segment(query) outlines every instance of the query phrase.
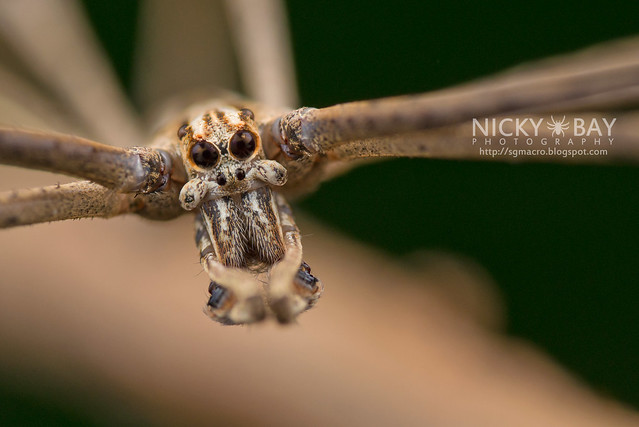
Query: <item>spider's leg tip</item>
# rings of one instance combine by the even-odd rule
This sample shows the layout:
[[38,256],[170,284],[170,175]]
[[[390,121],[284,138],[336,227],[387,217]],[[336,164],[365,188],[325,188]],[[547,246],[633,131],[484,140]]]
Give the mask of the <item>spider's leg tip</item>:
[[270,303],[270,306],[279,324],[288,324],[292,323],[295,319],[298,313],[293,309],[294,304],[292,302],[290,297],[284,296]]
[[266,311],[262,297],[258,294],[239,301],[236,296],[223,286],[217,283],[212,281],[209,286],[209,291],[211,295],[204,309],[205,314],[214,320],[225,325],[233,325],[253,323],[262,321],[266,316]]

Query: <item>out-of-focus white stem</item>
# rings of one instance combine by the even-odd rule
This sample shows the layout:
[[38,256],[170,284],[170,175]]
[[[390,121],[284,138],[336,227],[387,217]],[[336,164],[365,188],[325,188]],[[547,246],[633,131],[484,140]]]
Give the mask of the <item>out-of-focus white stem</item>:
[[179,104],[178,111],[195,101],[201,101],[211,95],[210,91],[202,89],[219,88],[230,90],[237,90],[237,74],[231,41],[224,11],[223,0],[184,0],[180,1],[148,0],[141,3],[134,88],[137,101],[147,110],[151,109],[153,113],[164,112],[162,108],[167,108],[166,102],[170,100]]
[[286,14],[282,2],[278,0],[226,0],[230,29],[236,49],[241,77],[248,95],[257,101],[276,106],[285,106],[292,107],[297,105],[298,99],[294,67]]
[[0,32],[22,59],[36,78],[46,85],[84,122],[94,138],[113,145],[140,145],[142,135],[137,125],[136,115],[126,99],[108,62],[101,52],[98,44],[87,23],[77,2],[70,0],[32,0],[12,1],[0,1]]

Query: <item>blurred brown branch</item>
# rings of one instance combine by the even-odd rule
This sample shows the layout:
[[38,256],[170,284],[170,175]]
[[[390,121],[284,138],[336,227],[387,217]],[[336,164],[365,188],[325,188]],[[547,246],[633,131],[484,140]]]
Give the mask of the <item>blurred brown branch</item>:
[[[306,257],[327,286],[326,294],[316,309],[302,316],[299,324],[285,329],[272,323],[247,328],[223,327],[213,323],[201,313],[203,289],[191,240],[190,217],[167,224],[151,224],[135,217],[45,225],[4,231],[0,251],[3,267],[2,297],[0,307],[1,370],[28,382],[49,378],[52,390],[71,390],[109,402],[105,396],[121,395],[141,416],[158,424],[206,424],[223,419],[239,423],[267,425],[416,425],[523,426],[558,425],[567,426],[638,425],[639,416],[587,389],[531,345],[488,331],[441,293],[469,275],[444,274],[446,267],[430,275],[413,273],[382,255],[304,221]],[[485,289],[486,306],[492,306],[490,289]],[[486,285],[482,280],[475,285],[475,295]]]

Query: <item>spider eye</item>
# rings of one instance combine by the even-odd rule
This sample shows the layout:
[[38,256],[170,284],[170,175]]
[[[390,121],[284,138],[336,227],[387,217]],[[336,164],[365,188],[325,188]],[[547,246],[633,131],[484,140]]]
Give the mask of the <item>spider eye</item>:
[[247,108],[241,108],[239,112],[240,116],[246,120],[253,120],[255,119],[253,111]]
[[188,123],[185,123],[178,129],[177,134],[178,138],[182,139],[187,133]]
[[229,145],[229,150],[233,156],[240,160],[244,160],[248,158],[255,152],[256,148],[256,143],[255,136],[250,132],[245,130],[241,130],[236,133],[231,139]]
[[209,143],[205,141],[198,141],[190,148],[190,156],[192,160],[198,167],[205,168],[210,168],[216,165],[218,161],[219,157],[219,153],[217,149],[214,145]]

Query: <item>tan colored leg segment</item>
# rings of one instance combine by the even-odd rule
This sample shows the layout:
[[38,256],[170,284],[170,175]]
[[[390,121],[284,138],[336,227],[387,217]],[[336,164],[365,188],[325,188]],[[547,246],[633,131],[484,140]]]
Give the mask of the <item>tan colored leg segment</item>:
[[0,228],[62,220],[95,217],[101,217],[106,218],[137,211],[142,207],[143,203],[142,199],[136,200],[132,194],[125,194],[119,193],[94,183],[84,181],[61,185],[39,188],[0,193]]
[[162,150],[143,147],[137,147],[126,149],[102,144],[76,136],[27,131],[15,129],[0,128],[0,163],[10,165],[61,173],[93,181],[106,187],[123,192],[148,193],[166,185],[173,160]]
[[310,274],[310,267],[302,261],[302,248],[299,230],[295,223],[289,206],[283,196],[275,194],[280,217],[286,250],[285,257],[271,268],[268,290],[269,305],[280,323],[290,323],[302,312],[310,308],[317,302],[323,291],[323,286],[321,282]]

